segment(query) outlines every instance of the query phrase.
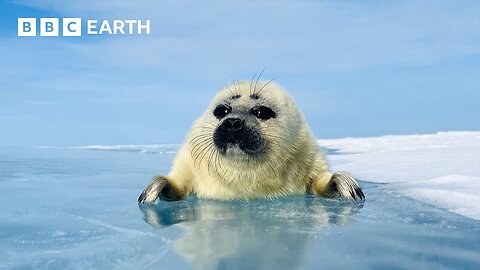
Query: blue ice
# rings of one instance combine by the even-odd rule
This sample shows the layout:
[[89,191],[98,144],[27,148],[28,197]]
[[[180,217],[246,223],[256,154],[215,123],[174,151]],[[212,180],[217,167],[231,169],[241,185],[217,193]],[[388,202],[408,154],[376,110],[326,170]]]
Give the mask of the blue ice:
[[177,202],[160,202],[155,205],[138,206],[136,199],[152,175],[168,173],[175,151],[93,151],[89,149],[12,147],[0,149],[0,232],[0,269],[322,269],[477,269],[480,264],[480,222],[409,198],[390,189],[388,184],[373,184],[366,179],[360,179],[367,198],[363,204],[303,196],[295,196],[272,200],[263,200],[226,202],[198,199],[193,197]]

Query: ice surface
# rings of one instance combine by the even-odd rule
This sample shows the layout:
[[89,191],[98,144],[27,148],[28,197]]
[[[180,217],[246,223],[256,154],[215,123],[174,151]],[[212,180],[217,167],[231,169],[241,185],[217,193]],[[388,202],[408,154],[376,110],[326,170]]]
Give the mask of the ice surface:
[[[465,201],[475,202],[478,197],[478,166],[469,158],[477,158],[478,133],[446,133],[424,136],[424,142],[408,136],[376,138],[387,146],[383,149],[371,139],[352,139],[320,141],[328,146],[329,158],[335,169],[347,169],[360,175],[367,199],[364,204],[302,196],[294,196],[271,201],[265,200],[226,202],[197,199],[193,197],[183,201],[139,207],[135,200],[152,175],[168,173],[177,146],[167,145],[58,148],[0,148],[0,269],[321,269],[392,269],[477,269],[480,264],[480,221],[465,217],[478,208],[478,204],[467,205]],[[381,163],[385,168],[381,169],[363,167],[369,160],[374,167]],[[450,158],[452,164],[444,162],[436,170],[435,163]],[[452,201],[446,200],[442,192],[455,191],[448,194]],[[394,143],[403,144],[403,150],[397,150]],[[395,168],[412,171],[397,172]],[[447,208],[464,216],[442,209]],[[354,140],[359,140],[357,149]],[[413,156],[419,159],[411,162]]]
[[335,150],[343,155],[333,155],[329,157],[333,169],[340,169],[350,171],[359,178],[378,183],[395,183],[388,186],[392,189],[397,190],[415,199],[424,201],[471,218],[480,219],[480,132],[442,132],[437,134],[398,136],[388,136],[373,138],[351,138],[331,140],[319,140],[319,145]]

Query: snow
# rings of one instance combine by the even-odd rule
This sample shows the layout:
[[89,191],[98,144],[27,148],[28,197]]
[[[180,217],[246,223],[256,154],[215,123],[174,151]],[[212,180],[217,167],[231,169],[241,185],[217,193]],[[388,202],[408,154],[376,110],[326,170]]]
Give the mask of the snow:
[[170,154],[175,153],[178,149],[179,145],[175,144],[145,144],[143,145],[97,145],[77,146],[73,146],[70,148],[75,149],[98,150],[121,151],[130,152],[149,153]]
[[418,135],[388,136],[369,138],[352,138],[325,140],[318,140],[320,145],[329,149],[334,149],[339,155],[330,155],[329,157],[333,170],[348,170],[362,180],[378,183],[388,183],[389,188],[393,189],[412,198],[443,208],[455,213],[479,220],[480,216],[480,132],[440,132],[436,134]]

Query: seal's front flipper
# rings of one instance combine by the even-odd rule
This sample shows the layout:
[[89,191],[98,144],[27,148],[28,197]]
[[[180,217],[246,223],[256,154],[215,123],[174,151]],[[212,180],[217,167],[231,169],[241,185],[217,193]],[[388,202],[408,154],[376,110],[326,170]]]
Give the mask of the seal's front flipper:
[[175,190],[170,184],[167,178],[163,176],[155,176],[141,194],[138,199],[138,203],[154,203],[157,198],[160,198],[161,200],[172,201],[180,200],[181,198]]
[[334,173],[330,179],[326,188],[322,195],[323,197],[332,198],[342,197],[351,200],[364,200],[365,196],[362,190],[358,184],[355,178],[349,173],[345,171],[340,171]]

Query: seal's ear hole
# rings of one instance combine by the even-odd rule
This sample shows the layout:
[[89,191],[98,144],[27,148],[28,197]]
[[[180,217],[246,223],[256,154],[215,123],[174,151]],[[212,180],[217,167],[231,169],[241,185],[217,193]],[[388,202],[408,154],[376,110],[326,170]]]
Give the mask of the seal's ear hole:
[[258,106],[260,107],[255,107],[251,109],[251,113],[256,117],[262,120],[267,120],[271,118],[275,118],[276,117],[276,113],[270,108],[265,106]]
[[231,112],[232,108],[230,106],[223,104],[221,104],[217,106],[214,111],[213,114],[217,119],[221,119],[223,118]]

